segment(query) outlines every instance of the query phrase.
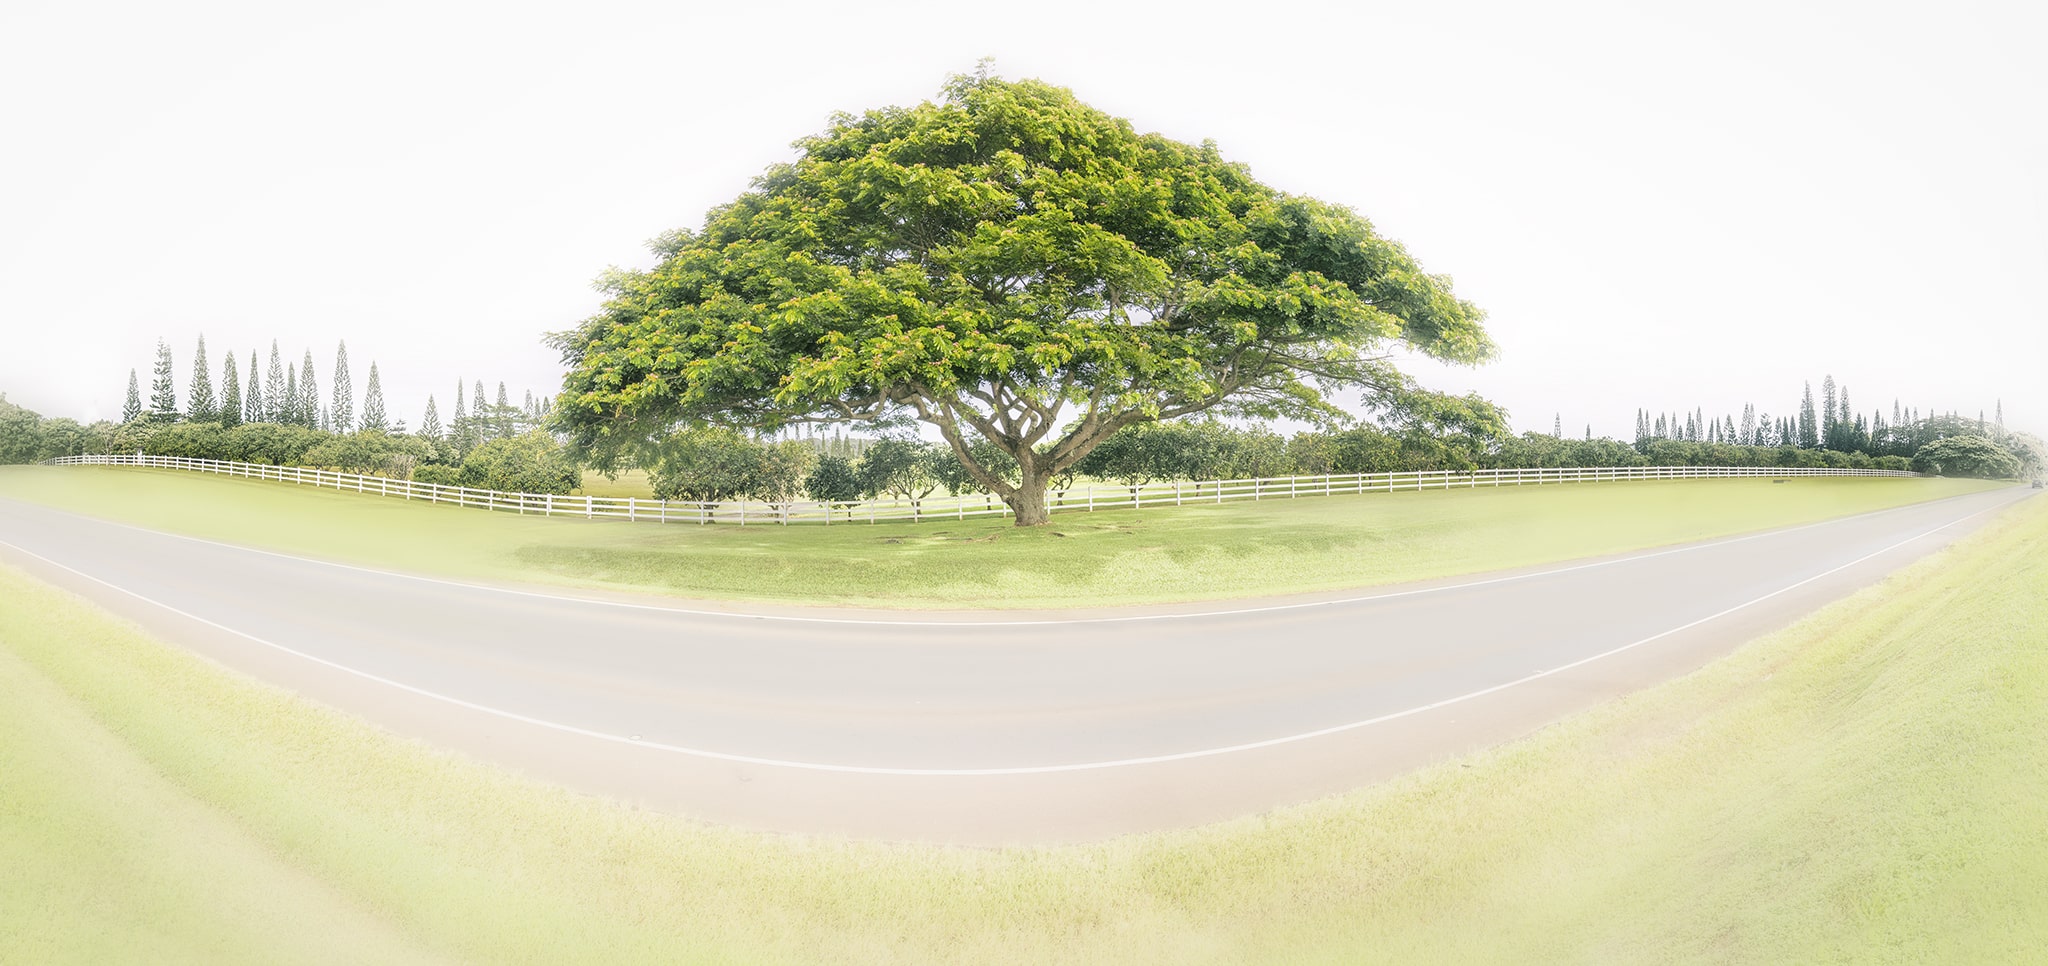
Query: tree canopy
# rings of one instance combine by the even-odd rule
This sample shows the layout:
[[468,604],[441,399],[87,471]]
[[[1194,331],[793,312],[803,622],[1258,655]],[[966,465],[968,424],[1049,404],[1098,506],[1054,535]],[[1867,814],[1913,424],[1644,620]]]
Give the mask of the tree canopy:
[[2022,461],[2005,448],[1985,437],[1974,435],[1962,435],[1941,439],[1923,446],[1912,459],[1915,470],[1949,476],[2001,479],[2016,478],[2022,473]]
[[[938,101],[835,117],[824,133],[798,141],[799,159],[767,170],[743,196],[711,212],[700,231],[677,230],[656,241],[656,268],[608,273],[604,308],[577,328],[551,337],[569,367],[557,420],[581,454],[603,468],[624,457],[650,464],[677,428],[705,424],[771,429],[795,422],[922,420],[936,427],[969,474],[1012,506],[1020,526],[1045,522],[1045,485],[1122,427],[1194,413],[1343,421],[1334,393],[1363,390],[1368,399],[1403,384],[1387,353],[1397,343],[1445,361],[1476,364],[1493,353],[1479,312],[1351,209],[1268,188],[1209,144],[1181,144],[1083,104],[1064,88],[979,75],[953,78]],[[975,458],[977,441],[991,443],[1014,464],[1006,471]]]

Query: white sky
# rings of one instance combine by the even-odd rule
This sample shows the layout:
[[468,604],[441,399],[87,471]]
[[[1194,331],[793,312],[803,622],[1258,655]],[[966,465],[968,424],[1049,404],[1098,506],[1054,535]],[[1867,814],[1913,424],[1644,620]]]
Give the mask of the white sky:
[[946,76],[993,55],[997,73],[1071,86],[1087,102],[1183,140],[1211,138],[1268,184],[1354,206],[1488,311],[1502,359],[1478,370],[1416,367],[1429,385],[1483,393],[1511,409],[1518,428],[1631,435],[1636,408],[1791,411],[1803,382],[1834,374],[1861,410],[1905,404],[1974,414],[2002,399],[2010,426],[2048,427],[2048,57],[2048,3],[1621,3],[1175,4],[786,4],[703,13],[687,3],[512,5],[8,2],[0,10],[0,392],[48,416],[117,417],[130,367],[147,383],[157,337],[172,342],[182,405],[195,336],[205,333],[217,384],[221,354],[279,342],[290,360],[312,347],[326,394],[336,340],[348,340],[358,407],[371,360],[378,361],[391,415],[416,425],[430,390],[447,418],[456,379],[553,393],[562,370],[541,334],[573,325],[598,305],[590,282],[608,265],[647,266],[644,241],[732,197],[832,113],[933,98]]

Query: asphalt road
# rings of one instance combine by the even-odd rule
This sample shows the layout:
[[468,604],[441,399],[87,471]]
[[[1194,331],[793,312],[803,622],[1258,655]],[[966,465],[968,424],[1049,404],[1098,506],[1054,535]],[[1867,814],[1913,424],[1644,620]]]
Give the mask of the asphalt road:
[[724,823],[792,831],[980,844],[1082,840],[1232,817],[1349,788],[1527,732],[1565,714],[1687,671],[1955,539],[2031,492],[2015,487],[1779,531],[1595,560],[1332,596],[1117,612],[956,615],[782,611],[718,612],[654,598],[593,598],[543,589],[489,587],[345,566],[150,531],[0,499],[0,557],[140,622],[160,637],[393,730],[577,788]]

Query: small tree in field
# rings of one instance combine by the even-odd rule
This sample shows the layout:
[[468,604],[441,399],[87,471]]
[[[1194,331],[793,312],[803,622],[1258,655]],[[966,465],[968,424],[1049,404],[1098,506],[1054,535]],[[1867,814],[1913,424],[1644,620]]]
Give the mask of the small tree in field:
[[464,486],[503,491],[542,494],[567,494],[581,483],[581,475],[572,458],[548,434],[536,431],[518,436],[491,440],[479,446],[462,460],[459,481]]
[[720,502],[735,499],[751,490],[759,470],[761,448],[732,429],[720,427],[704,427],[676,434],[644,465],[656,496],[663,500],[679,499],[696,502]]
[[805,482],[805,488],[812,499],[825,504],[830,508],[845,508],[858,501],[861,495],[861,485],[852,464],[844,458],[831,455],[820,456]]

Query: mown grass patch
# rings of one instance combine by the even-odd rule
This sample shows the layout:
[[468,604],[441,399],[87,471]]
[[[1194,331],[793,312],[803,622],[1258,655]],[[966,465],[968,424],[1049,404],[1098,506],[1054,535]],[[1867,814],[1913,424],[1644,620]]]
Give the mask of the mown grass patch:
[[1956,547],[1695,674],[1571,719],[1524,740],[1351,794],[1218,825],[1063,848],[973,851],[740,833],[579,797],[392,737],[154,642],[74,598],[0,567],[0,907],[0,961],[276,963],[426,958],[515,963],[750,962],[1190,963],[1199,962],[2026,963],[2048,943],[2048,591],[2048,500],[2029,500]]
[[81,467],[0,467],[0,494],[155,528],[272,549],[414,572],[748,601],[881,607],[1052,608],[1153,603],[1333,590],[1544,563],[1761,530],[1981,490],[1995,484],[1964,480],[1855,478],[1641,482],[1338,496],[1232,504],[1056,514],[1050,526],[1022,531],[1001,520],[788,527],[633,523],[514,515],[179,471]]
[[582,472],[580,485],[575,492],[579,495],[586,495],[609,498],[627,498],[652,499],[654,495],[651,482],[646,472],[639,469],[623,469],[609,476],[603,473],[587,469]]

